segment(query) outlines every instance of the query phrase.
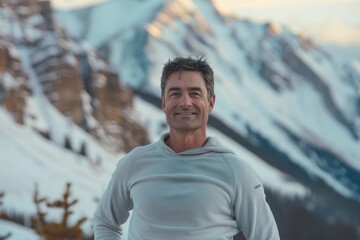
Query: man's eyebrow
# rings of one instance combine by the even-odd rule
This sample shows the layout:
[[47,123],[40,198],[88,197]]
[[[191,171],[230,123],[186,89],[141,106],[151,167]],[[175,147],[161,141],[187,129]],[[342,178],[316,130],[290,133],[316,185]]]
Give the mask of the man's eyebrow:
[[191,87],[187,89],[190,91],[200,91],[201,93],[202,89],[199,87]]
[[182,89],[179,87],[172,87],[168,90],[169,92],[174,91],[179,91]]
[[[188,90],[186,91],[197,91],[202,92],[202,89],[199,87],[190,87],[186,89]],[[181,88],[179,87],[172,87],[168,89],[168,92],[177,91],[181,91]]]

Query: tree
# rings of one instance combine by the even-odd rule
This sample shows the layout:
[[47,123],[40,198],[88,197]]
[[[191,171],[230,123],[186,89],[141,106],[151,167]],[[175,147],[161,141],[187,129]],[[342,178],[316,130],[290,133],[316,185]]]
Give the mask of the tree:
[[[71,190],[71,183],[67,183],[65,192],[63,193],[62,198],[51,202],[48,201],[47,198],[43,198],[39,197],[39,193],[37,185],[34,194],[34,201],[36,205],[37,212],[36,217],[32,218],[33,225],[37,233],[41,236],[46,240],[79,240],[83,239],[83,233],[81,227],[81,225],[85,222],[87,218],[85,217],[80,218],[72,227],[69,223],[69,218],[74,212],[70,209],[79,201],[76,199],[70,200]],[[49,208],[59,208],[63,210],[62,218],[58,221],[47,221],[45,218],[47,213],[43,211],[41,205],[45,204]]]
[[[8,233],[5,235],[0,235],[0,240],[4,240],[9,238],[11,235],[10,231],[9,233]],[[3,203],[3,198],[5,195],[5,193],[4,192],[0,192],[0,207],[2,207]],[[5,214],[6,215],[2,210],[1,208],[0,211],[0,219],[5,218]]]

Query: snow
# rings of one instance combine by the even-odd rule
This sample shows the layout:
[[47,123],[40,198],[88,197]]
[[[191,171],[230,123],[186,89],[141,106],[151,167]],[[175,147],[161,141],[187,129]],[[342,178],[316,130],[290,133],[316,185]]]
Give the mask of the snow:
[[[61,197],[67,182],[72,182],[72,188],[71,190],[73,198],[80,199],[74,214],[71,219],[74,221],[85,215],[89,218],[84,228],[89,232],[91,225],[91,219],[97,203],[95,200],[99,198],[105,189],[117,162],[121,155],[111,155],[103,156],[104,158],[100,165],[95,165],[86,158],[55,144],[47,140],[32,130],[24,126],[17,125],[4,109],[0,109],[0,118],[3,122],[0,126],[0,145],[2,150],[0,174],[0,189],[5,192],[5,196],[3,200],[5,209],[30,216],[35,213],[35,205],[32,200],[36,182],[39,186],[39,191],[41,196],[48,197],[50,201]],[[48,214],[50,218],[56,218],[56,212]]]
[[135,97],[134,100],[134,107],[137,111],[138,112],[137,117],[145,128],[148,130],[149,137],[151,142],[156,142],[162,134],[163,134],[169,131],[169,129],[167,125],[164,113],[156,107],[152,105],[137,97]]
[[[348,104],[356,104],[354,100],[353,103],[349,102],[349,99],[354,98],[359,94],[356,89],[352,88],[348,85],[341,81],[339,81],[339,77],[343,70],[339,67],[335,68],[331,61],[316,60],[320,58],[314,54],[306,54],[300,51],[298,53],[308,64],[314,68],[313,70],[324,82],[329,88],[330,92],[333,96],[333,98],[343,111],[349,109]],[[359,116],[355,116],[353,117],[360,118]]]
[[2,85],[5,89],[10,90],[11,88],[15,88],[18,87],[19,84],[18,81],[16,81],[12,75],[7,72],[6,72],[1,76],[2,78]]
[[[14,45],[10,42],[4,42],[11,56],[20,60],[21,64],[13,67],[24,71],[31,94],[24,96],[26,104],[24,111],[24,125],[18,125],[11,116],[4,108],[0,108],[0,144],[1,148],[0,167],[0,191],[5,193],[3,200],[3,209],[9,213],[23,214],[28,219],[36,212],[33,194],[37,183],[41,197],[47,197],[49,201],[61,198],[67,182],[71,182],[72,186],[71,190],[72,198],[79,200],[70,219],[71,224],[85,215],[88,219],[83,226],[86,233],[91,234],[92,216],[98,201],[106,187],[117,162],[122,157],[123,153],[114,153],[100,145],[98,141],[59,112],[50,102],[44,93],[44,86],[34,70],[33,65],[34,61],[41,61],[59,53],[59,47],[53,46],[54,42],[58,42],[63,48],[76,51],[70,52],[64,58],[70,64],[78,64],[73,54],[84,46],[87,51],[94,51],[83,43],[78,44],[71,41],[58,41],[57,37],[49,34],[43,36],[42,46],[50,47],[43,51],[34,58],[33,50],[28,45]],[[33,231],[2,220],[0,226],[0,236],[4,231],[5,235],[9,229],[12,234],[11,239],[40,239]],[[12,13],[1,11],[2,17],[6,14],[8,21],[18,33],[11,32],[9,28],[1,28],[1,34],[18,38],[22,37],[20,30],[22,26]],[[97,126],[97,122],[92,116],[89,95],[82,90],[81,95],[84,104],[85,116],[91,126]],[[23,78],[14,78],[11,72],[6,71],[1,77],[2,82],[6,88],[16,87]],[[48,220],[59,220],[59,210],[49,210],[47,216]],[[31,17],[27,24],[39,24],[39,18]],[[65,138],[70,142],[72,150],[65,149]],[[84,146],[86,150],[86,157],[78,154]],[[26,29],[30,32],[35,26],[26,25]],[[40,134],[49,133],[50,141]],[[104,67],[102,61],[95,63],[100,67]],[[54,93],[49,98],[59,97]],[[47,64],[57,64],[49,60]]]
[[0,30],[5,36],[11,36],[12,39],[34,41],[40,38],[42,34],[41,30],[36,28],[36,26],[40,21],[39,15],[29,17],[23,21],[19,21],[19,15],[28,14],[32,14],[32,9],[28,7],[22,6],[17,9],[17,13],[13,12],[8,9],[2,8],[0,10],[0,17],[1,21]]
[[354,60],[353,62],[352,60],[352,64],[359,74],[360,74],[360,61],[358,61]]
[[[138,25],[145,24],[149,19],[154,9],[158,8],[164,0],[159,0],[145,1],[139,4],[130,0],[116,1],[112,0],[101,3],[97,8],[92,8],[90,12],[90,16],[87,16],[91,22],[85,22],[81,25],[78,20],[65,12],[60,11],[56,14],[62,14],[66,22],[65,26],[74,24],[74,28],[70,31],[73,36],[77,36],[85,30],[87,24],[91,23],[91,28],[87,35],[87,40],[94,46],[98,46],[103,42],[127,28]],[[95,16],[108,16],[114,16],[114,18],[106,18],[102,17],[92,21]],[[98,34],[99,30],[101,30],[102,34]]]
[[0,236],[6,236],[10,234],[9,238],[6,239],[11,240],[39,240],[40,236],[35,233],[35,231],[29,228],[19,225],[15,223],[0,219]]

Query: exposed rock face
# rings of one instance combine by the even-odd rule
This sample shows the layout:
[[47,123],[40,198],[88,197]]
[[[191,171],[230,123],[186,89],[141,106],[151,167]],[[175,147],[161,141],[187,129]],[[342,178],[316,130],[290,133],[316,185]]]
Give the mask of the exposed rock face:
[[[56,41],[54,36],[54,39],[44,39],[38,42],[32,50],[32,56],[31,63],[36,75],[45,95],[54,106],[62,113],[67,116],[71,117],[73,122],[79,125],[83,122],[85,116],[81,96],[81,92],[83,88],[82,76],[80,71],[79,64],[74,54],[69,52],[67,48],[60,45],[58,41]],[[51,54],[44,54],[44,52],[49,53]]]
[[0,36],[0,98],[0,105],[12,114],[16,122],[23,124],[24,122],[24,113],[25,101],[26,97],[29,93],[29,89],[27,85],[27,78],[26,74],[21,67],[20,60],[15,51],[11,51],[15,49],[13,49],[6,47],[9,46],[13,47],[10,42],[8,42]]
[[[143,134],[144,130],[132,117],[132,109],[133,93],[128,88],[121,84],[118,74],[111,70],[106,59],[91,54],[89,55],[81,55],[80,58],[81,67],[83,74],[83,81],[86,90],[93,100],[92,104],[93,106],[94,116],[108,134],[115,139],[121,139],[120,145],[127,151],[140,144],[144,144],[148,142],[147,137]],[[86,74],[86,69],[90,69],[89,74]]]
[[89,46],[73,39],[59,26],[53,21],[50,1],[29,1],[17,0],[8,4],[3,1],[0,2],[0,10],[2,14],[4,31],[0,31],[0,103],[13,115],[17,122],[23,124],[27,98],[33,89],[41,93],[57,110],[97,139],[103,145],[113,151],[128,151],[136,146],[148,143],[148,138],[145,129],[134,119],[132,106],[133,96],[130,90],[121,84],[118,76],[105,58],[101,57]]

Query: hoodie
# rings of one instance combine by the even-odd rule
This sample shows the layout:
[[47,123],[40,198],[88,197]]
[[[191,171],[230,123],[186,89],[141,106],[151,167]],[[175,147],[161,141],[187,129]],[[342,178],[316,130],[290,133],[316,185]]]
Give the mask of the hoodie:
[[230,150],[219,143],[216,138],[209,137],[205,146],[177,153],[165,144],[164,140],[168,135],[164,134],[158,142],[149,145],[136,148],[119,161],[106,190],[94,214],[93,227],[96,240],[110,240],[121,239],[122,233],[121,225],[127,221],[131,209],[132,213],[129,225],[128,234],[128,240],[178,240],[227,240],[242,231],[247,240],[278,240],[279,236],[276,224],[270,209],[266,202],[263,186],[258,176],[250,166],[240,159]]

